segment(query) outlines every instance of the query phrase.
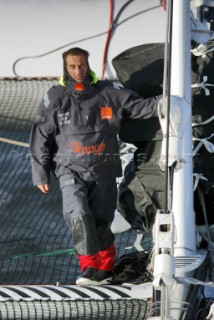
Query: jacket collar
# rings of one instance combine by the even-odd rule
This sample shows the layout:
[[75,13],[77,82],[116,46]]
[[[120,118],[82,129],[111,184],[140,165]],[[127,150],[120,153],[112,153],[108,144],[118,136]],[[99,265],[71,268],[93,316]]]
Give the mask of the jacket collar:
[[[63,86],[66,86],[68,81],[75,83],[75,81],[68,75],[66,71],[64,71],[64,75],[60,77],[59,84]],[[94,71],[90,70],[89,74],[90,76],[89,84],[92,85],[96,84],[98,81],[98,79]]]

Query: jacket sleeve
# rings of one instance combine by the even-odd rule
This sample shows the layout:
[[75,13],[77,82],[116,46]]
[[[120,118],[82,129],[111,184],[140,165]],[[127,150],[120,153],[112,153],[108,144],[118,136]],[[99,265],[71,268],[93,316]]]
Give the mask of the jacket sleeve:
[[146,99],[141,96],[137,93],[128,89],[124,88],[120,88],[118,94],[119,99],[119,103],[121,104],[122,111],[121,116],[122,114],[122,118],[141,119],[147,119],[153,117],[158,117],[157,107],[159,101],[162,97],[162,95],[158,96],[151,97]]
[[32,177],[34,185],[50,183],[50,175],[52,159],[52,150],[55,143],[55,131],[54,110],[55,110],[53,101],[51,101],[51,88],[43,99],[40,105],[39,109],[37,113],[31,130],[30,141],[30,153],[31,157]]

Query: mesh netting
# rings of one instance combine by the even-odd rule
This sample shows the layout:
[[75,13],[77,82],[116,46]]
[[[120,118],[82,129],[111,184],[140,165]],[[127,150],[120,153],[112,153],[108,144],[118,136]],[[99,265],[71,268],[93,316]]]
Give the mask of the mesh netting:
[[[70,250],[73,246],[70,232],[65,224],[62,214],[61,194],[58,187],[58,182],[52,177],[50,194],[44,195],[32,185],[30,160],[28,147],[29,135],[33,120],[39,104],[43,96],[51,86],[58,83],[58,79],[0,79],[0,86],[0,175],[0,284],[54,284],[59,283],[63,285],[68,284],[73,284],[80,272],[75,253]],[[124,233],[118,234],[115,242],[118,255],[122,255],[131,251],[125,248],[132,246],[136,237],[136,233],[133,229]]]
[[[14,301],[14,302],[9,301],[5,303],[0,303],[0,311],[3,319],[20,319],[20,320],[37,319],[43,320],[50,319],[54,319],[58,320],[65,319],[76,319],[80,320],[95,319],[112,320],[121,319],[131,319],[129,320],[142,319],[145,317],[146,310],[146,306],[145,302],[134,299],[130,300],[118,301],[103,300],[105,301],[84,301],[80,300],[70,301],[39,301],[23,302],[25,301],[18,302]],[[45,313],[44,310],[48,310]]]

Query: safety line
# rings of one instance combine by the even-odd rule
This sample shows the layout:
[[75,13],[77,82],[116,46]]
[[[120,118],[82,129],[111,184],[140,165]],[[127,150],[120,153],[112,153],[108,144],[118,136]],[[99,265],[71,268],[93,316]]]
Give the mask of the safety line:
[[9,139],[0,137],[0,142],[9,143],[7,144],[12,144],[28,148],[29,147],[29,143],[25,143],[20,141]]
[[48,252],[39,252],[19,254],[6,257],[2,260],[11,259],[17,259],[25,257],[34,257],[51,256],[63,254],[76,254],[76,251],[72,248],[70,249],[65,249],[59,250]]

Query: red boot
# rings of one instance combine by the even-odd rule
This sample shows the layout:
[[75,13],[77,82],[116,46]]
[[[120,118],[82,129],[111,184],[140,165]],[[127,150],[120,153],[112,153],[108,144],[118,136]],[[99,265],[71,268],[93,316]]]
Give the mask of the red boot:
[[78,254],[79,262],[81,270],[84,271],[87,267],[91,267],[97,269],[101,268],[100,267],[101,262],[101,258],[99,254],[97,253],[98,254],[88,255],[82,255]]
[[108,271],[112,271],[114,268],[116,254],[116,250],[114,244],[113,244],[105,250],[99,251],[99,255],[101,259],[101,261],[99,269],[101,270]]
[[114,244],[111,245],[111,246],[104,250],[100,251],[99,252],[98,254],[90,255],[84,256],[86,255],[78,255],[80,266],[83,272],[82,276],[81,276],[76,280],[76,284],[80,286],[97,285],[108,284],[112,277],[115,260],[116,252]]

